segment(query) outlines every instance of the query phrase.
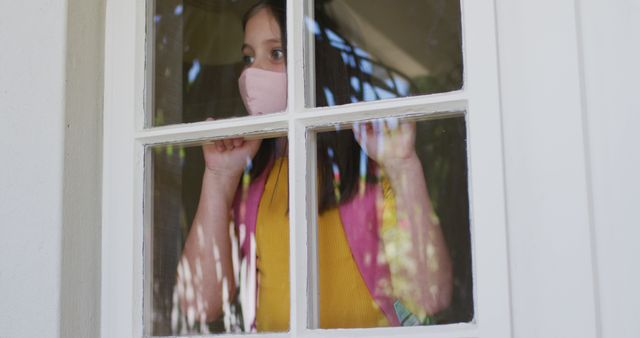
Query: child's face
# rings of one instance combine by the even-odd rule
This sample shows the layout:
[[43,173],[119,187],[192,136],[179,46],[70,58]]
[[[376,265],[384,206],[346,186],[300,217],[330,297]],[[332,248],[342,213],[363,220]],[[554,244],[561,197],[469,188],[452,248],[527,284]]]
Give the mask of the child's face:
[[285,72],[285,57],[281,39],[281,30],[278,23],[269,10],[263,7],[252,17],[247,21],[245,29],[244,42],[242,50],[245,68],[258,68],[269,71],[280,72]]

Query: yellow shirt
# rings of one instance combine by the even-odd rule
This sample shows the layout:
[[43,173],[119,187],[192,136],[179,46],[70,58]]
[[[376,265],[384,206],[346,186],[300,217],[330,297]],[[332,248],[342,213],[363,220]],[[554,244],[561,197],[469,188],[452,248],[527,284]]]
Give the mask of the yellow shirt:
[[[256,313],[256,324],[259,332],[287,331],[289,327],[289,254],[288,177],[287,158],[276,160],[269,175],[259,204],[256,227],[258,282],[258,299]],[[320,328],[344,328],[388,326],[388,321],[373,299],[357,267],[350,250],[337,207],[326,211],[318,217],[319,287]]]

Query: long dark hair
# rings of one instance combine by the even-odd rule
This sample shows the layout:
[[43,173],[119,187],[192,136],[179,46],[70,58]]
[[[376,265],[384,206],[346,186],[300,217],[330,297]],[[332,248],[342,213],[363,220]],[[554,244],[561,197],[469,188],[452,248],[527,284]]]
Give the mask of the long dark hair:
[[[373,174],[374,164],[365,156],[365,163],[359,163],[362,150],[356,141],[351,130],[341,130],[333,132],[326,132],[317,134],[317,155],[319,212],[323,212],[340,204],[348,201],[357,194],[361,164],[367,166],[364,179],[368,181],[376,180]],[[316,34],[316,73],[314,74],[316,82],[316,106],[320,107],[332,104],[348,104],[352,95],[352,89],[349,84],[347,68],[342,59],[339,51],[330,45],[329,41],[321,39]],[[279,24],[281,31],[281,40],[286,50],[286,12],[284,0],[260,0],[244,14],[243,27],[246,27],[247,21],[263,8],[268,9]],[[264,140],[258,152],[254,158],[251,172],[252,178],[259,176],[275,156],[275,139]],[[316,21],[320,27],[333,25],[328,16],[316,14]],[[336,168],[339,173],[340,179],[337,185],[334,172]],[[331,102],[326,96],[331,94]],[[339,194],[335,194],[337,186]]]

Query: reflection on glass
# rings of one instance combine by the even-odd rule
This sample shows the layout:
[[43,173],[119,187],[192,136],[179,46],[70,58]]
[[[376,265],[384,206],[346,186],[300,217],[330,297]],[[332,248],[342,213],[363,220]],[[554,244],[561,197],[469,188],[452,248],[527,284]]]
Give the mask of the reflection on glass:
[[351,127],[317,134],[318,189],[318,242],[319,328],[352,328],[438,324],[472,321],[473,315],[468,194],[467,187],[466,136],[464,115],[420,121],[388,119],[356,123]]
[[[203,121],[208,118],[220,119],[247,115],[251,110],[245,108],[243,101],[247,101],[247,92],[239,88],[238,81],[246,68],[251,68],[252,58],[256,57],[257,46],[248,40],[246,25],[251,11],[259,0],[220,0],[212,1],[190,0],[154,0],[154,18],[149,18],[153,47],[153,57],[148,58],[151,81],[149,91],[151,95],[147,118],[147,125],[154,126]],[[280,21],[284,22],[284,13],[274,26],[262,26],[259,31],[275,33],[278,40],[282,39],[284,30],[279,31]],[[280,71],[259,63],[257,68],[269,71]],[[281,53],[282,72],[284,72],[284,48]],[[286,83],[276,87],[272,82],[272,86],[286,91]],[[278,46],[270,45],[267,57]],[[278,111],[284,110],[286,103],[282,106],[278,106]]]
[[386,0],[314,0],[314,18],[307,17],[305,21],[309,35],[314,37],[314,59],[315,72],[308,77],[315,80],[315,97],[314,106],[318,107],[450,91],[462,88],[462,63],[460,1],[436,0],[406,0],[401,2]]
[[287,139],[252,139],[234,138],[212,141],[193,146],[171,145],[150,147],[147,152],[147,175],[145,255],[145,334],[155,336],[206,333],[287,331],[289,324],[289,265],[288,176],[286,156]]

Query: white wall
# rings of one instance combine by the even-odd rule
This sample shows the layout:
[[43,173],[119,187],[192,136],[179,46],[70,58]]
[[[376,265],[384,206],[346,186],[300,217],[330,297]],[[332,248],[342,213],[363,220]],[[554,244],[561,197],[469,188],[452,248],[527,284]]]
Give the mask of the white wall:
[[0,5],[0,44],[2,48],[0,55],[0,138],[3,151],[0,179],[0,220],[2,227],[0,265],[1,286],[0,295],[0,337],[34,337],[43,332],[55,336],[59,329],[59,294],[61,273],[62,188],[64,145],[64,104],[66,3],[53,1],[28,1],[24,2],[2,1]]
[[1,1],[0,7],[0,140],[4,153],[0,170],[0,220],[2,228],[0,240],[0,337],[96,337],[99,328],[100,214],[100,120],[102,89],[103,1],[38,1]]
[[512,308],[514,336],[523,338],[536,337],[596,337],[595,325],[596,321],[588,196],[588,185],[584,139],[578,43],[577,37],[574,1],[497,0],[505,158],[507,204],[511,273]]
[[640,336],[640,325],[637,316],[640,305],[640,264],[636,261],[640,255],[640,225],[636,213],[640,200],[640,154],[636,137],[640,119],[640,105],[637,100],[640,52],[640,2],[630,0],[602,1],[552,1],[496,0],[497,6],[505,152],[507,206],[510,253],[513,337],[598,337],[615,338]]
[[640,103],[638,99],[640,72],[640,1],[634,0],[603,1],[585,0],[580,5],[582,46],[584,65],[584,92],[590,161],[591,188],[593,193],[592,212],[597,262],[600,327],[601,337],[612,338],[635,338],[640,336],[640,291],[638,287],[640,283],[640,216],[640,142],[639,137],[640,119]]

